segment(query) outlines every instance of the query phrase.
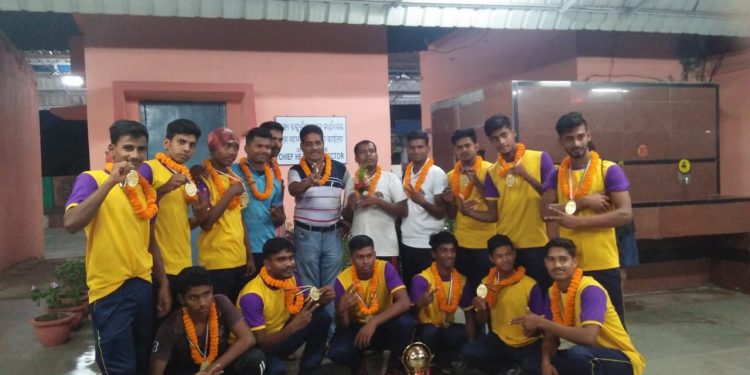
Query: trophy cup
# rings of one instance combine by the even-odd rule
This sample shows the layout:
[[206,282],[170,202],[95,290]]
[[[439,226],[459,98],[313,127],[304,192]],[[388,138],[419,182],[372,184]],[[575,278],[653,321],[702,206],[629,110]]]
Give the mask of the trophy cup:
[[402,362],[408,374],[419,375],[429,375],[431,362],[433,358],[433,355],[427,345],[421,342],[414,342],[406,347],[402,355]]

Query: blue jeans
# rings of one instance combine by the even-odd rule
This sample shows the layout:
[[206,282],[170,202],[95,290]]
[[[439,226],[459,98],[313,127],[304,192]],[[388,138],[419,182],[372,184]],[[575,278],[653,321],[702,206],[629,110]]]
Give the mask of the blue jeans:
[[241,290],[249,280],[246,274],[246,267],[244,266],[233,268],[208,270],[213,286],[214,294],[221,294],[227,296],[233,304],[237,302],[238,295]]
[[455,266],[458,271],[467,278],[467,282],[471,288],[471,290],[475,290],[482,280],[488,273],[492,265],[489,260],[487,249],[474,249],[459,247],[456,256]]
[[153,339],[154,309],[152,284],[140,278],[132,278],[125,281],[120,287],[110,294],[94,302],[90,307],[95,344],[95,353],[96,361],[101,373],[110,375],[123,374],[146,374]]
[[547,291],[553,282],[545,265],[546,252],[544,247],[537,247],[535,248],[521,248],[516,251],[517,256],[516,263],[519,266],[524,266],[526,271],[526,275],[534,279],[540,287],[543,292],[543,298],[548,299]]
[[[295,258],[297,272],[303,284],[321,287],[328,285],[332,285],[343,267],[343,255],[342,242],[337,229],[323,232],[306,230],[295,225],[294,234]],[[324,308],[330,316],[335,316],[334,304],[330,303]]]
[[[388,369],[400,369],[402,365],[400,361],[401,355],[406,347],[411,342],[415,324],[414,318],[408,313],[404,313],[379,326],[372,337],[368,349],[378,350],[389,349]],[[329,345],[328,357],[335,363],[356,370],[362,366],[363,350],[354,346],[354,339],[364,324],[353,322],[347,327],[337,327]]]
[[538,373],[539,366],[541,359],[541,339],[525,346],[519,347],[514,347],[510,346],[501,340],[493,331],[477,338],[476,340],[466,345],[461,353],[462,360],[470,367],[481,370],[488,373],[494,373],[501,370],[515,366],[520,366],[523,374],[534,374]]
[[328,332],[332,319],[325,310],[320,309],[316,309],[313,313],[311,322],[305,327],[291,335],[287,340],[282,343],[272,352],[267,352],[265,361],[266,365],[265,375],[282,375],[287,373],[286,364],[284,358],[295,352],[301,346],[305,343],[305,347],[299,367],[299,373],[302,374],[314,373],[320,366],[325,352],[325,344]]
[[449,363],[457,357],[468,340],[465,324],[453,324],[446,328],[442,327],[437,327],[432,324],[419,324],[418,329],[419,334],[418,336],[421,341],[428,346],[435,355],[435,363]]
[[552,363],[561,375],[577,375],[581,374],[602,375],[633,375],[633,368],[628,357],[623,352],[612,349],[588,347],[589,346],[576,345],[567,350],[560,350],[552,360]]

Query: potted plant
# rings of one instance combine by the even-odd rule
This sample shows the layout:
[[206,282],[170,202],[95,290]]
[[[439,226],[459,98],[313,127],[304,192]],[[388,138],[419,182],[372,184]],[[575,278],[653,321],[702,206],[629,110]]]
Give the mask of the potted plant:
[[83,306],[83,316],[88,315],[88,300],[86,280],[86,273],[85,262],[83,258],[72,258],[67,260],[63,263],[56,267],[54,272],[56,277],[61,283],[62,289],[61,302],[65,308],[69,308]]
[[[68,341],[71,329],[71,321],[75,318],[75,314],[68,312],[49,312],[34,318],[28,322],[35,327],[35,333],[39,341],[42,345],[47,347],[60,345]],[[43,300],[48,305],[54,306],[60,303],[60,292],[58,283],[52,283],[49,288],[38,288],[34,286],[31,287],[31,298],[39,306]]]

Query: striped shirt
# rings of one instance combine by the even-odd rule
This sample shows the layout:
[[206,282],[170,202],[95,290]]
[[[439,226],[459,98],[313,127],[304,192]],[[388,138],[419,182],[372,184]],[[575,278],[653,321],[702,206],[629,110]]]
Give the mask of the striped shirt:
[[[333,225],[339,221],[341,217],[342,201],[341,195],[345,188],[346,182],[350,177],[345,165],[332,159],[331,176],[323,186],[314,186],[307,189],[301,197],[296,197],[295,201],[294,220],[311,226],[322,227]],[[288,175],[288,183],[299,182],[308,177],[299,165],[295,165],[290,168]]]

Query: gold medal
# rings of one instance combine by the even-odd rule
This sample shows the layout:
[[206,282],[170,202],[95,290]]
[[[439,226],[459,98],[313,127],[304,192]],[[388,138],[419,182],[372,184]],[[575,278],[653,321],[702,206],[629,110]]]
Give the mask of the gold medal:
[[242,208],[246,207],[249,202],[249,196],[247,192],[243,192],[240,196],[240,204]]
[[309,296],[310,300],[314,301],[318,301],[320,299],[321,295],[320,289],[319,289],[315,287],[311,287],[309,291]]
[[137,171],[135,170],[130,170],[127,174],[125,179],[127,186],[131,187],[135,187],[138,184],[139,180],[139,175]]
[[203,372],[207,370],[210,366],[210,363],[206,360],[207,361],[203,361],[200,366],[200,371]]
[[564,209],[565,213],[570,215],[574,215],[575,214],[577,210],[577,206],[574,200],[570,200],[565,204]]
[[197,193],[197,188],[196,184],[192,182],[189,182],[184,185],[185,193],[190,197],[194,197]]
[[509,188],[513,187],[515,184],[515,177],[513,174],[509,173],[506,175],[505,182],[506,186]]
[[479,285],[476,290],[476,295],[480,297],[481,298],[486,298],[487,294],[488,294],[488,290],[487,286],[483,284],[479,284]]

